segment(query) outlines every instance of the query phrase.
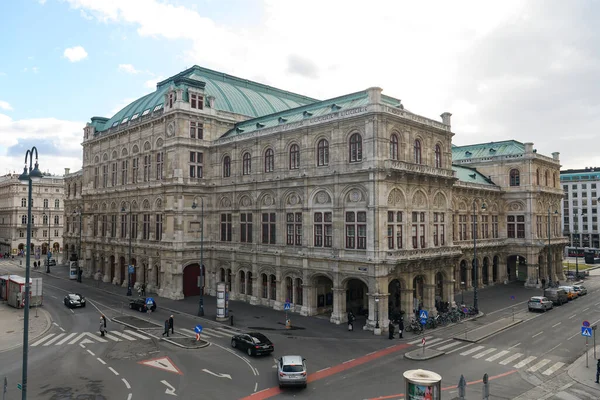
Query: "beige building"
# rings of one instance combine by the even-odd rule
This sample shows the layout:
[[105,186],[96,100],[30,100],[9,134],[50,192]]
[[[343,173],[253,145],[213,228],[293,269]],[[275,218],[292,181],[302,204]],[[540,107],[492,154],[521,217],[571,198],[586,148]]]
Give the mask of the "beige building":
[[548,211],[558,209],[563,194],[557,183],[560,166],[558,152],[550,158],[537,153],[532,144],[509,141],[458,147],[452,145],[451,114],[443,112],[440,122],[409,112],[398,99],[383,95],[379,87],[321,101],[195,66],[158,84],[156,91],[133,102],[111,118],[94,117],[84,130],[81,194],[74,194],[83,206],[82,264],[87,275],[126,286],[128,263],[136,266],[130,280],[136,284],[143,282],[159,295],[175,299],[199,294],[200,257],[203,252],[206,293],[214,294],[217,282],[229,282],[231,298],[280,309],[289,301],[293,311],[307,315],[326,313],[335,324],[345,321],[348,310],[367,315],[367,328],[373,328],[376,319],[385,327],[390,310],[410,311],[418,304],[433,311],[436,300],[450,300],[463,283],[469,288],[475,279],[472,269],[476,236],[477,282],[479,287],[517,279],[535,287],[543,279],[562,279],[561,255],[564,244],[558,217]]
[[80,239],[83,234],[83,222],[80,226],[80,221],[83,221],[83,214],[80,212],[83,210],[82,191],[82,170],[70,174],[70,168],[65,168],[64,181],[64,234],[63,238],[64,242],[64,249],[62,262],[66,263],[70,260],[74,260],[79,259]]
[[[47,256],[47,249],[50,248],[54,257],[58,260],[57,254],[63,252],[63,212],[64,187],[63,176],[44,176],[39,182],[35,182],[32,187],[32,211],[31,256],[33,261],[44,260]],[[28,186],[21,183],[18,179],[19,174],[8,174],[0,177],[0,252],[17,256],[25,251],[27,236],[27,212]]]

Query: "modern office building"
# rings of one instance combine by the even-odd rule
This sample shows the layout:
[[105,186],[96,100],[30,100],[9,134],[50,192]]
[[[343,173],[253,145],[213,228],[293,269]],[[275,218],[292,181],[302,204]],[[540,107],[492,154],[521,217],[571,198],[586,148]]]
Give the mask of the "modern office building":
[[322,101],[195,66],[158,83],[155,91],[137,100],[110,118],[93,117],[84,129],[82,182],[71,192],[83,205],[82,262],[85,274],[119,285],[146,283],[148,289],[175,300],[205,292],[214,295],[218,281],[229,283],[230,298],[281,309],[289,301],[292,311],[308,315],[327,313],[333,323],[345,322],[347,309],[367,315],[367,328],[386,324],[389,310],[409,311],[418,305],[433,311],[436,300],[451,301],[456,290],[517,280],[534,287],[543,279],[562,279],[562,250],[565,245],[558,214],[563,193],[559,185],[560,160],[557,152],[550,157],[537,153],[532,143],[509,141],[453,147],[450,113],[442,113],[440,122],[409,112],[399,99],[384,95],[381,88],[371,88]]

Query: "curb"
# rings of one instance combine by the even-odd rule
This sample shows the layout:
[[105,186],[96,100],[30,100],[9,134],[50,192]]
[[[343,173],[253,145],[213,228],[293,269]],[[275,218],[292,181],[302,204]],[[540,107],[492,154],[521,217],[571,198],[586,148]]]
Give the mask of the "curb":
[[[46,328],[40,333],[37,336],[28,338],[28,342],[30,343],[34,341],[40,337],[46,334],[52,327],[52,321],[49,313],[43,309],[39,309],[38,312],[42,312],[46,318],[47,324]],[[0,353],[10,351],[23,346],[22,342],[18,344],[0,350]]]
[[[508,329],[523,322],[523,320],[518,319],[520,320],[515,320],[510,323],[507,325],[495,330],[492,332],[481,337],[473,339],[465,338],[466,337],[461,337],[461,335],[454,336],[453,339],[456,340],[471,343],[477,343],[498,333]],[[486,326],[482,326],[481,328],[482,328]]]
[[[182,345],[169,339],[165,339],[164,337],[158,337],[152,334],[134,326],[134,325],[117,320],[116,321],[113,317],[112,321],[136,330],[137,331],[142,331],[147,335],[152,337],[160,341],[168,342],[181,348],[190,349],[197,349],[207,347],[210,345],[210,342],[201,339],[199,342],[202,344],[195,346],[188,346]],[[148,322],[157,326],[157,327],[161,327],[161,325],[153,323],[148,321]]]
[[419,350],[415,350],[404,354],[404,358],[415,361],[423,361],[428,360],[439,357],[447,353],[443,352],[445,351],[433,350],[427,350],[432,353],[434,353],[433,354],[421,356],[422,357],[416,356],[414,356],[410,353],[417,353],[422,351],[420,348]]
[[[579,358],[568,367],[567,372],[568,376],[573,380],[580,384],[593,389],[599,390],[600,386],[596,386],[597,384],[592,385],[584,380],[579,376],[573,370],[583,367],[584,360],[586,356],[586,351]],[[595,375],[595,367],[594,362],[598,362],[593,358],[593,347],[588,350],[588,360],[591,361],[591,365],[588,369],[590,372],[590,377]]]

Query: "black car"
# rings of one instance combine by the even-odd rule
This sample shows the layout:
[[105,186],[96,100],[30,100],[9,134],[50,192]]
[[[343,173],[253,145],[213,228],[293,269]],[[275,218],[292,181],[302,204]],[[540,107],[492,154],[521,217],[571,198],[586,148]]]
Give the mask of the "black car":
[[85,307],[86,305],[86,301],[85,299],[82,295],[74,293],[76,294],[67,294],[64,299],[64,305],[70,308],[81,307]]
[[249,333],[244,333],[233,336],[231,340],[231,346],[234,348],[238,348],[246,351],[249,356],[253,356],[263,354],[268,354],[274,352],[274,344],[264,335],[257,332],[247,332]]
[[[147,304],[146,303],[146,298],[139,297],[141,298],[139,298],[134,299],[130,300],[129,308],[143,312],[147,312],[148,308]],[[153,313],[156,309],[156,303],[153,299],[151,308],[150,309]]]

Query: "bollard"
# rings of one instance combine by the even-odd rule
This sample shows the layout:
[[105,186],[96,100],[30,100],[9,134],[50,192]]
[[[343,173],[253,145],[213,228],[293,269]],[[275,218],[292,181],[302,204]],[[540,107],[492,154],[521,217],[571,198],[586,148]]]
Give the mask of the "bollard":
[[482,399],[484,400],[488,400],[489,398],[489,380],[487,372],[483,377],[483,382]]
[[466,381],[463,375],[460,376],[459,382],[457,386],[458,392],[458,398],[464,400],[466,397]]
[[286,319],[286,326],[285,324],[286,329],[291,329],[291,321],[288,317],[288,319]]
[[233,314],[231,314],[230,317],[230,326],[234,326]]

